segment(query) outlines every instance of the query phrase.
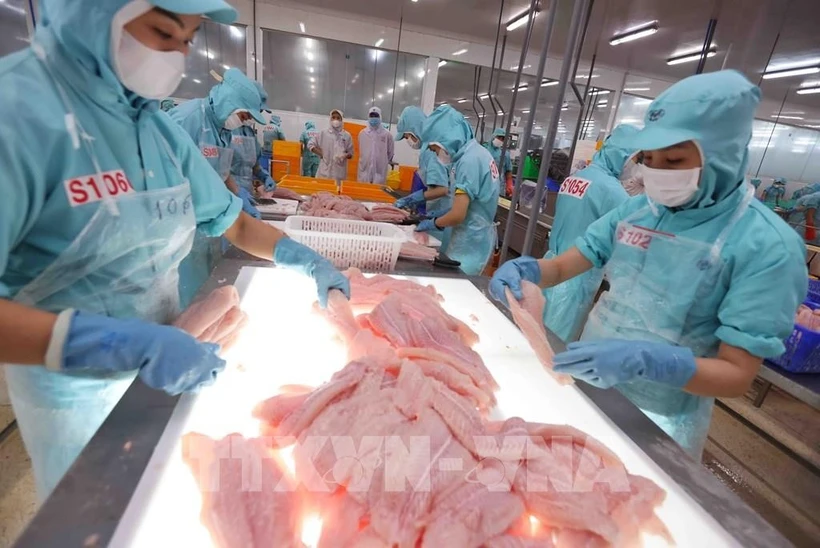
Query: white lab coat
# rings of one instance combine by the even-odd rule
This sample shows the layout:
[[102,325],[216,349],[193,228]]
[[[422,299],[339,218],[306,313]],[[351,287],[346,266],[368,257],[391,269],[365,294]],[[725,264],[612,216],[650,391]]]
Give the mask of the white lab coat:
[[[308,149],[311,150],[317,146],[323,151],[316,177],[337,180],[343,180],[347,178],[348,161],[346,155],[353,155],[354,149],[351,134],[343,129],[327,128],[309,140]],[[339,156],[345,156],[344,160],[336,161]]]
[[376,128],[368,127],[359,133],[359,159],[357,179],[360,182],[382,184],[386,181],[389,165],[393,161],[394,151],[394,139],[392,134],[381,126]]

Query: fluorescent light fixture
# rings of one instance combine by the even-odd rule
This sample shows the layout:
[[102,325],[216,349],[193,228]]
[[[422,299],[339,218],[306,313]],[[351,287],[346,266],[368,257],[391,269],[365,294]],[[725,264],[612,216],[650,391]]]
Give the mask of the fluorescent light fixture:
[[215,53],[209,51],[205,49],[202,49],[198,51],[201,55],[207,57],[207,58],[212,60],[216,57]]
[[388,94],[392,94],[394,92],[394,88],[389,88],[387,91]]
[[805,127],[815,129],[820,129],[820,125],[807,125],[803,127]]
[[529,109],[523,109],[520,111],[524,114],[526,114],[530,113],[530,110]]
[[312,67],[308,67],[308,72],[312,74],[313,72],[314,74],[314,68]]
[[545,87],[554,86],[559,84],[559,81],[555,80],[551,80],[553,81],[544,81],[541,85],[541,87]]
[[468,52],[468,49],[461,49],[457,51],[452,53],[453,56],[458,56],[463,55],[463,54]]
[[650,91],[650,88],[646,87],[636,87],[634,88],[624,88],[623,91],[626,92],[635,92],[646,91]]
[[385,39],[384,38],[381,38],[375,43],[375,47],[379,47],[384,43]]
[[820,71],[820,66],[811,66],[809,67],[805,67],[782,70],[777,71],[765,72],[763,74],[763,79],[772,79],[786,77],[796,76],[819,73]]
[[609,43],[613,46],[632,41],[651,35],[657,32],[659,27],[657,21],[652,21],[631,28],[615,35],[610,39]]
[[[701,58],[702,50],[699,50],[694,52],[668,58],[666,62],[670,66],[698,60]],[[712,47],[707,51],[706,56],[707,58],[716,56],[716,48]]]
[[486,116],[484,115],[486,114],[482,113],[478,115],[479,118],[483,118]]
[[442,60],[438,63],[438,67],[442,67],[446,65],[448,62],[446,60]]
[[804,118],[800,116],[795,116],[779,115],[781,116],[776,115],[772,115],[772,118],[780,119],[795,120],[803,120]]
[[310,77],[309,79],[311,83],[315,83],[315,77]]
[[306,51],[306,57],[308,60],[309,61],[313,61],[314,59],[314,55],[313,53],[308,51],[307,53]]
[[[515,65],[510,68],[510,70],[512,70],[517,71],[519,67],[518,65]],[[527,69],[532,67],[532,65],[524,65],[523,69]]]
[[641,98],[634,101],[633,100],[633,105],[636,106],[647,105],[651,104],[652,100],[648,99]]
[[462,104],[467,102],[467,99],[459,99],[457,102],[457,103]]
[[[587,74],[581,74],[583,75],[578,75],[577,74],[576,79],[586,79],[590,78],[590,76]],[[594,73],[591,77],[592,78],[597,78],[601,75],[595,74]]]
[[568,106],[565,106],[561,108],[562,111],[566,111],[570,109],[569,108]]
[[231,35],[235,38],[240,39],[244,36],[244,34],[241,29],[235,26],[231,26],[229,27]]
[[488,94],[484,94],[478,97],[481,99],[486,99],[490,96]]
[[382,94],[378,94],[377,97],[379,100],[383,99],[383,95]]
[[604,106],[608,105],[608,101],[602,101],[597,103],[597,106]]
[[500,111],[499,112],[498,110],[497,115],[502,116],[504,115],[504,112]]
[[[517,87],[518,91],[528,90],[528,84],[526,83],[522,84],[520,84],[518,88]],[[515,89],[514,85],[510,90]]]
[[417,77],[421,79],[422,77],[423,79],[425,75],[425,71],[424,70],[421,70],[417,73]]
[[197,84],[201,84],[202,83],[201,80],[197,79],[193,79],[193,82]]
[[306,27],[304,23],[303,22],[299,22],[299,27],[301,32],[304,33],[306,32]]
[[589,91],[590,95],[594,95],[598,96],[602,95],[606,95],[610,93],[610,90],[597,89],[593,89],[595,90]]
[[228,65],[226,64],[224,64],[222,65],[225,70],[229,70],[231,67]]
[[400,81],[399,84],[400,87],[403,88],[407,86],[408,82],[406,81]]
[[[508,21],[506,29],[509,33],[524,25],[528,22],[530,14],[529,10],[525,10]],[[537,17],[538,13],[537,8],[532,17]]]
[[812,87],[797,89],[796,93],[801,95],[810,94],[816,94],[820,93],[820,86],[816,87]]

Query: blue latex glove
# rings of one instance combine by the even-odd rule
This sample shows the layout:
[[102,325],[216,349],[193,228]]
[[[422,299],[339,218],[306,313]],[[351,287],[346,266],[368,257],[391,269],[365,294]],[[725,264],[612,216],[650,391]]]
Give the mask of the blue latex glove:
[[265,180],[264,185],[265,190],[269,192],[275,190],[276,188],[276,182],[268,175]]
[[416,226],[415,231],[418,232],[424,232],[440,230],[440,228],[435,225],[435,219],[424,219]]
[[243,204],[242,210],[246,213],[257,219],[261,219],[261,214],[256,208],[256,202],[251,195],[249,191],[244,188],[240,187],[239,192],[239,196],[242,200]]
[[556,373],[565,373],[599,388],[609,388],[617,384],[639,379],[644,379],[680,388],[687,384],[696,371],[695,357],[689,348],[654,342],[612,339],[606,340],[576,342],[569,344],[566,351],[556,355],[554,361]]
[[194,390],[213,383],[226,364],[216,353],[219,349],[218,345],[198,342],[194,337],[175,327],[158,325],[134,319],[123,320],[100,315],[77,312],[72,318],[63,349],[61,368],[67,372],[88,370],[99,371],[124,372],[139,369],[138,376],[150,387],[162,390],[172,395]]
[[450,209],[444,209],[435,211],[429,212],[428,211],[425,215],[426,218],[431,219],[436,219],[441,217],[445,215],[450,212]]
[[348,278],[342,274],[326,259],[311,249],[289,238],[283,238],[277,242],[274,251],[274,261],[277,265],[298,271],[312,278],[316,282],[319,305],[326,309],[329,291],[334,289],[341,290],[349,300],[350,296],[350,286]]
[[522,280],[526,280],[536,284],[540,284],[541,276],[540,266],[534,257],[524,256],[516,259],[507,261],[498,268],[492,278],[489,285],[489,290],[492,297],[509,307],[505,292],[505,288],[509,287],[512,293],[516,299],[521,300],[523,296],[521,285]]
[[426,202],[424,195],[424,190],[420,189],[403,198],[399,199],[394,202],[394,206],[398,208],[404,208],[417,206],[422,204]]

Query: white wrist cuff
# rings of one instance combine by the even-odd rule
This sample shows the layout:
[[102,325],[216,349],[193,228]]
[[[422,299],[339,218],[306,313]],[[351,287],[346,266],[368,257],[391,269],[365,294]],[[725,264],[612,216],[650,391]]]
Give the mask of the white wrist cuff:
[[64,346],[67,338],[73,317],[76,311],[75,309],[67,309],[58,314],[56,322],[55,322],[45,356],[45,367],[52,371],[60,371],[62,368]]

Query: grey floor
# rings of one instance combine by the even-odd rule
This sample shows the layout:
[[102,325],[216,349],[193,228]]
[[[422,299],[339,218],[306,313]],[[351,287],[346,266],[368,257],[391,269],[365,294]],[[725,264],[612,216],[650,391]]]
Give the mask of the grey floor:
[[[704,465],[709,469],[798,547],[817,547],[820,536],[820,413],[773,388],[759,410],[752,405],[750,396],[723,402],[716,408],[704,457]],[[36,509],[33,478],[30,469],[30,464],[17,429],[7,427],[14,419],[9,407],[0,405],[0,548],[10,546],[34,514]]]

